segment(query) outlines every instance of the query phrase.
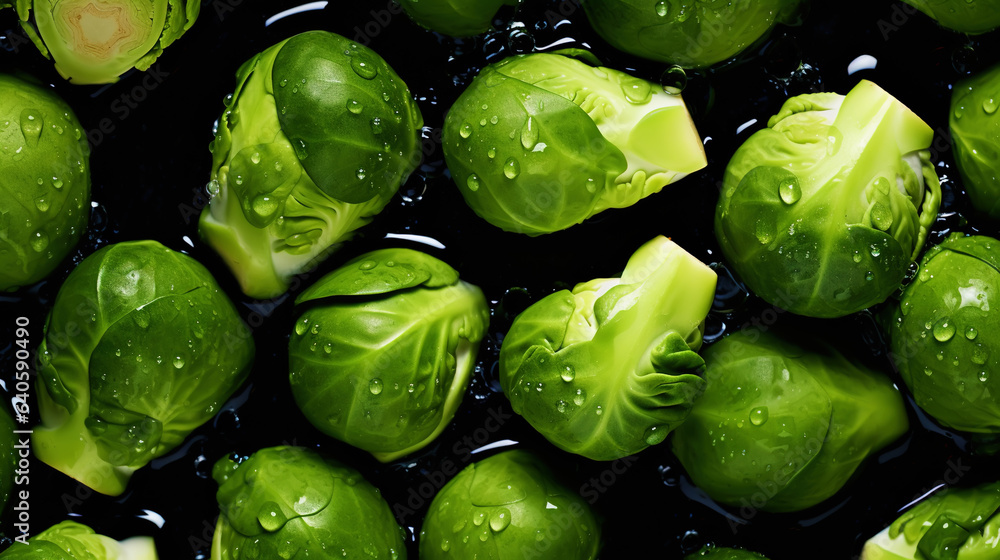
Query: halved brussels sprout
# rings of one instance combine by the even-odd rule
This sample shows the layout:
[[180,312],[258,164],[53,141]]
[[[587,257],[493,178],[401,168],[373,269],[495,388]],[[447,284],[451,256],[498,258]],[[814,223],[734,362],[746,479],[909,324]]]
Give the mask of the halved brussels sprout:
[[201,2],[197,0],[16,0],[17,11],[22,27],[44,56],[54,59],[56,70],[65,78],[76,84],[101,84],[117,82],[120,76],[134,67],[143,71],[151,67],[166,47],[182,36],[194,23],[199,14]]
[[158,556],[153,539],[149,537],[132,537],[118,542],[110,537],[98,534],[91,528],[78,522],[67,520],[50,527],[31,537],[27,543],[14,543],[0,555],[1,560],[157,560]]
[[921,251],[942,199],[940,185],[929,157],[932,129],[896,99],[874,84],[863,80],[845,96],[831,93],[806,94],[789,99],[763,130],[754,133],[734,154],[727,167],[715,219],[715,233],[726,259],[751,289],[765,301],[797,314],[823,318],[845,316],[883,301],[898,288],[908,268]]
[[[563,230],[609,208],[626,208],[707,165],[703,144],[680,95],[666,94],[660,86],[612,69],[593,66],[560,53],[514,56],[485,68],[454,104],[447,115],[444,130],[444,151],[451,174],[466,201],[478,216],[505,230],[534,236]],[[563,53],[593,59],[589,54],[575,51]]]
[[500,382],[516,413],[520,414],[549,441],[564,450],[596,460],[612,460],[631,455],[660,442],[687,417],[691,407],[704,388],[704,360],[695,352],[701,347],[703,323],[715,297],[716,275],[712,270],[662,235],[641,246],[630,258],[620,278],[592,280],[547,296],[520,314],[505,337],[500,354]]

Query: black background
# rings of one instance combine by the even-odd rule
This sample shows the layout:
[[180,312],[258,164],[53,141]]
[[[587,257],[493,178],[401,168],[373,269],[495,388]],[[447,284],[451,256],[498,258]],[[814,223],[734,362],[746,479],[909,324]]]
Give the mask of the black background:
[[[620,463],[597,463],[557,451],[516,415],[505,419],[497,431],[487,418],[513,414],[496,381],[497,348],[513,317],[533,301],[576,282],[619,273],[631,252],[656,234],[667,235],[708,264],[720,261],[711,223],[723,170],[734,149],[773,115],[788,96],[814,91],[846,92],[862,78],[873,80],[914,110],[936,131],[933,154],[946,195],[930,244],[956,230],[996,235],[995,227],[970,214],[952,158],[946,125],[952,83],[1000,61],[999,32],[971,38],[942,29],[901,2],[866,1],[816,2],[797,26],[782,27],[730,66],[689,74],[685,96],[707,148],[709,167],[626,210],[609,211],[567,231],[536,238],[504,233],[480,220],[465,205],[446,172],[438,138],[446,110],[483,65],[525,48],[524,36],[510,40],[506,26],[521,22],[539,50],[589,46],[607,65],[657,82],[667,66],[616,53],[595,35],[578,5],[570,0],[527,0],[519,12],[502,10],[496,31],[468,40],[447,39],[417,27],[386,0],[332,2],[325,9],[300,13],[265,27],[265,19],[300,3],[287,1],[205,0],[199,21],[145,74],[134,71],[112,86],[75,86],[64,82],[19,31],[12,9],[0,14],[0,71],[23,71],[52,86],[75,110],[92,141],[93,209],[90,229],[71,257],[44,282],[1,297],[0,362],[7,389],[13,388],[14,317],[29,317],[32,347],[37,347],[53,297],[72,267],[98,248],[119,241],[150,238],[194,256],[211,270],[252,328],[258,356],[249,381],[214,419],[193,433],[182,446],[137,472],[122,497],[99,496],[36,460],[30,465],[32,533],[71,517],[117,539],[142,533],[154,536],[162,559],[206,558],[217,512],[210,466],[219,458],[282,443],[312,446],[361,470],[382,492],[410,533],[410,558],[416,558],[416,535],[429,500],[419,496],[474,458],[467,451],[484,443],[511,440],[543,454],[605,517],[603,558],[678,558],[708,542],[753,548],[777,560],[807,557],[849,558],[858,555],[863,541],[893,520],[901,508],[943,481],[968,485],[996,477],[998,461],[972,455],[962,437],[943,431],[912,409],[912,433],[868,463],[839,495],[810,511],[780,515],[724,510],[698,497],[664,443]],[[375,48],[410,86],[424,115],[426,159],[384,212],[286,297],[264,302],[246,299],[219,258],[197,236],[197,213],[206,201],[212,129],[241,62],[288,36],[311,29],[332,30]],[[482,287],[495,312],[474,380],[455,420],[435,444],[408,459],[385,465],[314,430],[296,409],[287,384],[287,341],[293,318],[290,298],[324,273],[357,254],[388,245],[412,246],[439,257],[460,271],[464,279]],[[859,349],[870,364],[893,375],[869,311],[839,320],[807,320],[774,312],[754,297],[720,297],[708,323],[708,340],[753,320],[776,320]],[[384,239],[386,232],[429,236],[446,245],[443,250]],[[848,64],[863,53],[876,57],[878,67],[848,76]],[[13,516],[8,506],[0,549],[11,541]],[[141,516],[153,511],[166,519],[161,528]],[[736,129],[753,118],[758,122],[737,135]]]

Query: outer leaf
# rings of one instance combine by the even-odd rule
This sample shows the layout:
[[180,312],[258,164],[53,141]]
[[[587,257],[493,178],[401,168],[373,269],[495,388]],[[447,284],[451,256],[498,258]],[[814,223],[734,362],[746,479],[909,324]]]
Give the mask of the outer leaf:
[[641,247],[631,259],[620,280],[593,281],[546,297],[526,310],[514,322],[503,343],[500,359],[500,381],[515,410],[557,447],[597,460],[611,460],[633,454],[662,441],[687,416],[688,410],[703,388],[701,359],[693,352],[701,343],[700,326],[713,300],[716,277],[712,271],[667,239],[660,237]]
[[389,507],[376,488],[364,479],[358,471],[332,459],[325,459],[309,449],[290,447],[275,447],[260,450],[239,464],[225,458],[215,465],[213,476],[220,486],[217,495],[220,514],[212,545],[212,560],[238,559],[249,553],[264,558],[305,557],[325,559],[359,556],[407,559],[402,529],[397,525]]
[[465,468],[442,488],[429,507],[421,532],[420,557],[424,560],[463,560],[472,558],[502,560],[513,560],[535,556],[579,560],[592,560],[597,557],[600,546],[600,522],[581,497],[558,481],[552,471],[534,455],[522,450],[511,450],[480,461]]
[[803,510],[819,503],[838,492],[865,458],[895,440],[909,428],[903,401],[887,377],[859,365],[833,348],[752,330],[737,332],[711,346],[705,353],[707,386],[703,397],[696,402],[687,421],[674,432],[673,449],[695,484],[720,503],[778,512]]

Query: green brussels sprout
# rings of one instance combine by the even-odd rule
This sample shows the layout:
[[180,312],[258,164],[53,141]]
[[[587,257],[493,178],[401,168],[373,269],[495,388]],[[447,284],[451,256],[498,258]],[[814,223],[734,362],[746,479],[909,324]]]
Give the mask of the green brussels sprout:
[[1,515],[10,496],[13,486],[18,459],[18,454],[15,446],[19,443],[14,432],[17,428],[5,407],[0,407],[0,513]]
[[485,68],[450,109],[444,126],[444,153],[452,176],[469,206],[483,219],[507,231],[538,235],[565,229],[607,209],[627,207],[707,165],[704,146],[680,95],[666,94],[660,86],[608,68],[595,67],[564,55],[540,53],[509,58]]
[[704,360],[695,352],[701,347],[703,322],[714,300],[716,273],[667,238],[660,236],[642,246],[630,258],[620,278],[592,280],[547,296],[518,315],[504,340],[500,355],[500,383],[514,410],[551,442],[562,449],[595,460],[612,460],[634,454],[663,441],[669,432],[684,421],[703,387]]
[[830,93],[806,94],[789,99],[763,130],[754,133],[736,152],[726,168],[722,193],[716,209],[715,232],[725,257],[750,288],[767,302],[800,315],[825,318],[845,316],[881,302],[898,289],[911,262],[917,257],[936,217],[942,194],[928,151],[933,135],[932,129],[887,92],[864,79],[845,96]]
[[0,290],[10,290],[35,283],[47,276],[74,247],[88,224],[90,197],[89,146],[80,124],[68,105],[51,91],[8,75],[0,74],[0,174],[4,178],[0,185]]
[[955,151],[955,160],[960,172],[965,189],[975,209],[995,220],[1000,220],[1000,113],[997,109],[1000,104],[1000,65],[960,82],[953,88],[949,126]]
[[685,423],[674,431],[673,450],[694,483],[719,503],[775,512],[798,511],[820,503],[838,492],[867,456],[890,444],[908,430],[908,419],[902,398],[888,377],[869,369],[829,345],[780,337],[772,331],[741,330],[723,339],[705,350],[707,387]]
[[409,17],[418,24],[433,31],[456,37],[466,37],[483,33],[491,28],[493,18],[502,6],[517,6],[521,0],[398,0],[402,7]]
[[362,557],[407,560],[403,529],[397,525],[389,506],[376,488],[354,469],[304,448],[283,446],[261,449],[240,463],[227,458],[218,461],[213,470],[213,477],[219,485],[217,496],[220,512],[212,543],[211,560],[233,560],[241,558],[313,558],[318,560]]
[[381,57],[371,50],[330,32],[314,31],[297,35],[273,46],[246,62],[238,71],[236,92],[228,100],[212,144],[213,167],[209,189],[211,200],[200,216],[200,233],[228,264],[248,296],[271,299],[287,290],[292,276],[310,269],[356,229],[369,223],[385,206],[419,162],[422,116],[405,84]]
[[158,556],[152,537],[134,537],[120,541],[98,534],[89,527],[74,521],[67,520],[54,525],[32,537],[26,542],[20,541],[14,544],[0,554],[1,560],[157,560]]
[[495,560],[521,558],[550,558],[562,560],[594,560],[600,548],[600,523],[583,498],[558,481],[550,469],[539,459],[527,451],[515,449],[501,453],[469,465],[444,486],[431,503],[420,533],[420,559],[425,560],[465,560],[470,559]]
[[88,257],[68,276],[56,297],[38,353],[38,398],[42,424],[32,435],[33,452],[41,461],[108,496],[122,494],[132,472],[177,446],[193,430],[211,418],[245,379],[255,353],[252,339],[232,304],[207,270],[195,260],[152,241],[135,241],[106,246]]
[[936,21],[942,26],[952,30],[972,35],[986,33],[1000,26],[1000,1],[996,0],[902,0],[906,3],[916,8]]
[[946,488],[919,503],[902,515],[888,527],[867,541],[862,551],[861,560],[987,560],[997,558],[998,546],[997,536],[1000,531],[1000,483],[990,483],[967,489]]
[[54,60],[55,68],[61,76],[75,84],[104,84],[117,82],[122,74],[134,68],[144,71],[150,68],[167,47],[179,38],[193,25],[199,14],[201,2],[194,0],[15,0],[14,4],[24,31],[44,56]]
[[480,288],[459,280],[457,272],[442,261],[417,251],[406,249],[382,249],[359,256],[319,280],[295,301],[306,309],[297,321],[289,342],[290,380],[294,399],[309,421],[324,433],[372,453],[379,461],[388,462],[420,449],[435,439],[451,421],[469,384],[479,345],[489,323],[489,308]]
[[707,546],[697,552],[686,556],[684,560],[697,560],[701,559],[714,560],[769,560],[764,556],[757,553],[741,549],[727,548],[719,548],[712,546]]
[[917,278],[905,288],[901,298],[885,308],[882,313],[892,358],[901,376],[920,407],[943,425],[966,432],[1000,434],[1000,334],[997,311],[991,309],[992,297],[1000,288],[1000,241],[984,236],[965,237],[955,232],[944,242],[930,249],[923,258]]
[[688,68],[702,68],[730,59],[752,45],[767,33],[777,23],[790,23],[796,18],[799,0],[583,0],[582,5],[592,26],[602,38],[616,48],[629,54],[657,61],[676,64]]

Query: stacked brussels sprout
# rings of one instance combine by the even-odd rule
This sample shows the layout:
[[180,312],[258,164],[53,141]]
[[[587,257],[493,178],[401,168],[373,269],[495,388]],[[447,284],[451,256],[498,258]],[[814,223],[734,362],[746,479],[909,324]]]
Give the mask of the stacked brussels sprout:
[[[0,75],[0,284],[17,309],[13,344],[1,343],[0,465],[0,558],[151,559],[378,558],[591,560],[601,557],[781,558],[822,532],[831,549],[873,559],[990,558],[998,555],[1000,385],[998,205],[1000,66],[995,66],[995,6],[989,0],[917,2],[894,11],[960,43],[931,102],[904,86],[859,55],[846,76],[815,81],[800,23],[828,38],[839,34],[813,18],[846,16],[798,1],[406,0],[375,7],[321,3],[242,7],[240,1],[0,0],[1,12],[39,52],[19,54],[14,31],[4,32],[5,51],[36,59],[38,79]],[[145,72],[159,59],[177,78],[159,99]],[[190,156],[188,120],[211,142]],[[190,171],[198,184],[193,211],[180,198]],[[228,91],[221,105],[203,109],[204,91]],[[925,475],[945,460],[950,468],[939,485]],[[215,19],[192,26],[209,5]]]

